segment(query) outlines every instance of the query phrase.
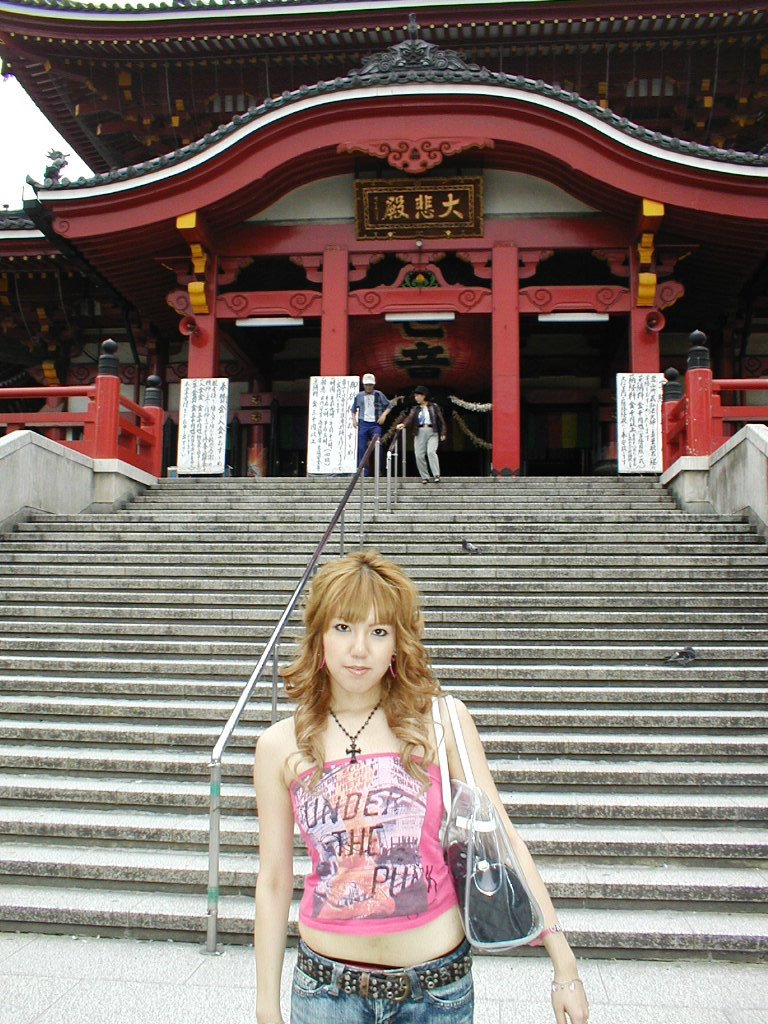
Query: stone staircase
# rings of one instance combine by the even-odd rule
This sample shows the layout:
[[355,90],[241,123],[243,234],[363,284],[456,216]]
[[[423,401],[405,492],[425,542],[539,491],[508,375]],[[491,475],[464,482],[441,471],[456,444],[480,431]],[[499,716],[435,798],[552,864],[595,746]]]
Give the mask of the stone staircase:
[[[740,519],[681,514],[658,484],[635,478],[446,479],[438,487],[405,480],[396,512],[368,528],[365,542],[404,564],[424,593],[432,659],[444,686],[468,702],[477,718],[506,805],[534,853],[576,948],[610,954],[760,956],[768,936],[768,789],[768,561],[765,544]],[[165,480],[113,515],[36,517],[0,538],[0,928],[174,937],[203,942],[206,909],[209,757],[214,742],[344,488],[343,480]],[[224,941],[249,941],[253,918],[252,889],[258,865],[258,827],[250,778],[254,742],[270,716],[267,682],[260,685],[224,759],[220,932]],[[688,645],[698,653],[691,667],[668,667],[665,657]],[[356,499],[347,517],[347,548],[357,543]],[[280,660],[289,659],[298,626],[290,624]],[[477,555],[461,550],[463,536],[479,546]],[[307,863],[298,856],[297,887]]]

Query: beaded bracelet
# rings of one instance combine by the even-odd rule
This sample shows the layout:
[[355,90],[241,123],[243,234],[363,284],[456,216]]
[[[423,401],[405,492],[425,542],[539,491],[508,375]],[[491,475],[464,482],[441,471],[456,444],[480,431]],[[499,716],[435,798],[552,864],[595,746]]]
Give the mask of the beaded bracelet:
[[551,984],[551,989],[553,993],[564,990],[575,991],[577,984],[583,986],[583,983],[581,979],[577,977],[569,981],[563,982],[557,982],[553,980]]
[[555,924],[544,929],[539,936],[528,944],[533,947],[542,945],[544,941],[549,935],[564,931],[562,926],[558,921]]

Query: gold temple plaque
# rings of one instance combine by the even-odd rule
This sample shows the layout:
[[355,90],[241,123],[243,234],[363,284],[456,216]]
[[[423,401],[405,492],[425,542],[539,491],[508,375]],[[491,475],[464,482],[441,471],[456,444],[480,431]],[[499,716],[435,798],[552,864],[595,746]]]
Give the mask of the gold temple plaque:
[[355,180],[355,210],[357,239],[477,237],[483,236],[483,180],[479,176],[469,178],[408,180],[391,179]]

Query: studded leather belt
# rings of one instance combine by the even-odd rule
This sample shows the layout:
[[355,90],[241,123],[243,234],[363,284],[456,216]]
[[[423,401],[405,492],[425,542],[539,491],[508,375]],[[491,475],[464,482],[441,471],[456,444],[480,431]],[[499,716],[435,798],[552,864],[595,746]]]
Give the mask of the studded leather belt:
[[[411,995],[412,988],[409,973],[401,970],[392,970],[377,972],[345,965],[338,979],[339,991],[365,998],[386,999],[396,1002],[405,1002]],[[472,969],[472,953],[466,953],[453,961],[434,969],[425,964],[413,969],[422,988],[430,990],[438,989],[462,978]],[[322,984],[329,984],[333,980],[334,966],[330,963],[316,958],[299,949],[298,966],[306,975]]]

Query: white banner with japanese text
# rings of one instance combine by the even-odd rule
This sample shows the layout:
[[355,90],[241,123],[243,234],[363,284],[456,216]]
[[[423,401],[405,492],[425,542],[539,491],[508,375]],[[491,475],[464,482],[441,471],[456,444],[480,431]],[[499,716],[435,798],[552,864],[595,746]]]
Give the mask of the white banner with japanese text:
[[664,376],[660,373],[618,373],[617,378],[617,427],[618,473],[661,473],[663,469],[662,422],[662,403]]
[[322,474],[353,474],[357,466],[357,434],[352,415],[353,402],[360,389],[359,376],[312,376],[310,380],[309,413],[307,451],[307,475]]
[[224,474],[225,468],[229,386],[229,378],[191,379],[186,378],[181,381],[177,459],[177,474],[209,475]]

